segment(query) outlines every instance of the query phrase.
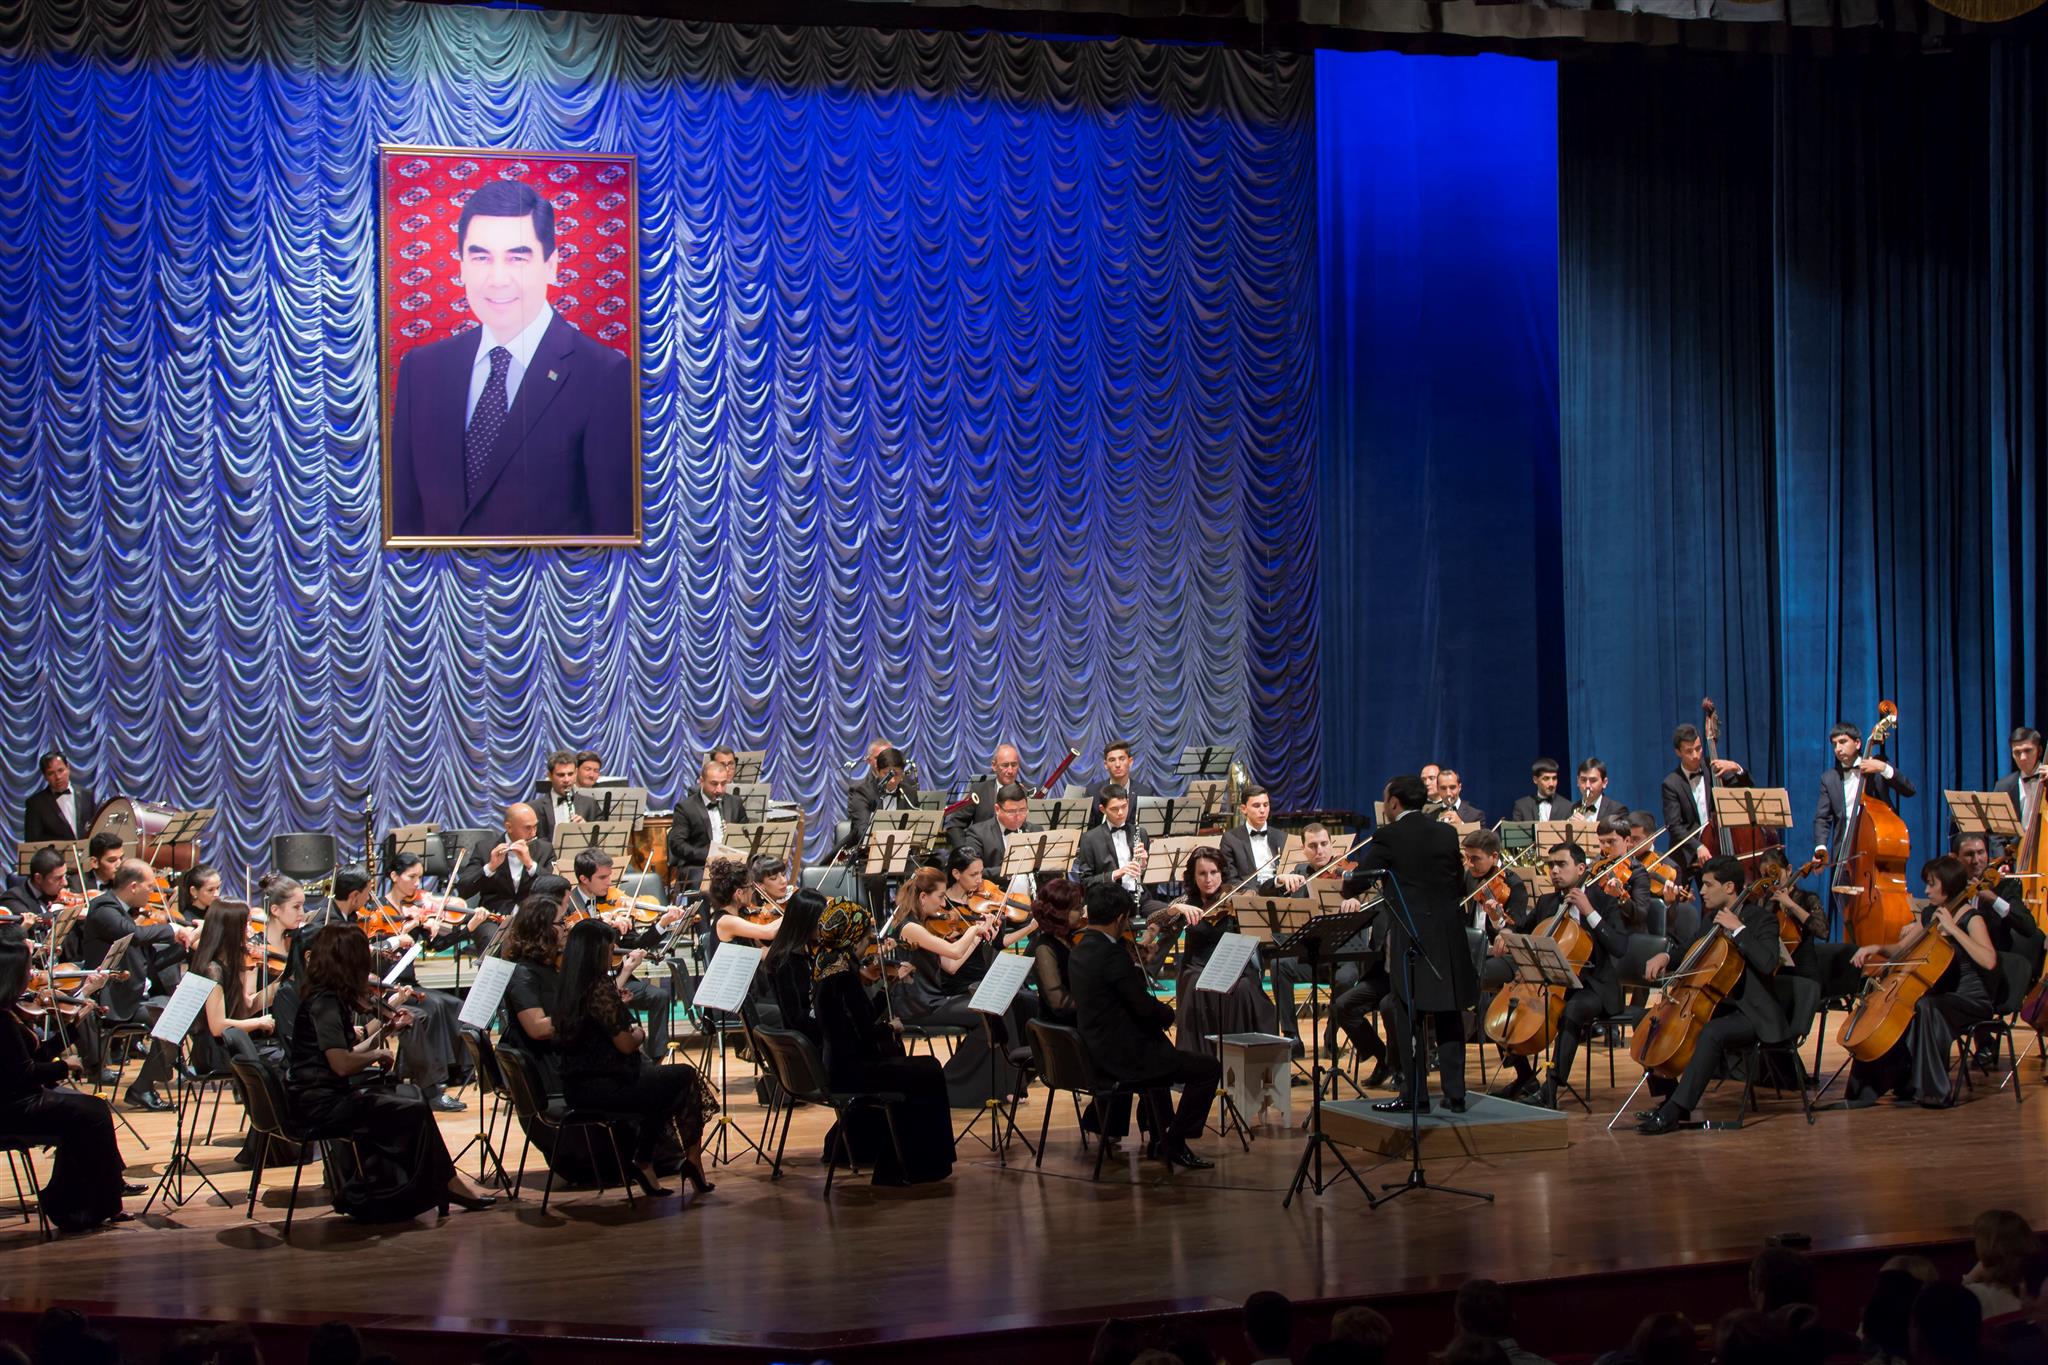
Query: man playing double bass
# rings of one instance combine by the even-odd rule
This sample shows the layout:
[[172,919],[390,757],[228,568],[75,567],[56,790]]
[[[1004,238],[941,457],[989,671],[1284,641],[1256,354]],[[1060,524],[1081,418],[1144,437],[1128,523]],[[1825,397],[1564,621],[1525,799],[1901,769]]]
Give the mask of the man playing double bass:
[[1838,723],[1829,733],[1835,763],[1821,777],[1819,802],[1814,823],[1815,853],[1830,853],[1838,864],[1846,851],[1837,846],[1862,795],[1867,794],[1895,807],[1897,796],[1915,796],[1916,787],[1884,759],[1862,756],[1862,733],[1852,723]]
[[[1358,895],[1377,880],[1373,873],[1388,873],[1414,925],[1415,935],[1389,895],[1387,961],[1391,990],[1382,1003],[1398,1068],[1405,1079],[1405,1092],[1396,1099],[1374,1102],[1373,1109],[1384,1112],[1428,1112],[1427,1065],[1420,1056],[1411,1056],[1410,1012],[1426,1017],[1434,1032],[1444,1107],[1454,1113],[1465,1110],[1464,1012],[1477,1002],[1477,973],[1468,947],[1459,906],[1464,882],[1458,835],[1453,829],[1422,814],[1429,798],[1420,776],[1405,773],[1388,782],[1383,798],[1385,821],[1358,851],[1359,871],[1346,880],[1345,894]],[[1412,968],[1408,960],[1411,943],[1418,952]]]
[[[1672,856],[1681,876],[1690,877],[1697,862],[1706,855],[1700,852],[1701,840],[1686,841],[1711,815],[1708,803],[1708,775],[1703,742],[1699,729],[1690,723],[1675,727],[1672,742],[1678,765],[1663,780],[1661,792],[1663,823],[1676,853]],[[1712,781],[1715,785],[1735,787],[1752,785],[1741,763],[1718,757],[1712,764]]]
[[[1691,944],[1671,940],[1666,950],[1648,960],[1644,976],[1653,983],[1671,977],[1666,986],[1690,984],[1672,976],[1694,945],[1718,932],[1728,935],[1746,964],[1731,993],[1714,1007],[1675,1086],[1658,1107],[1638,1115],[1638,1131],[1647,1135],[1665,1134],[1679,1127],[1697,1106],[1728,1052],[1759,1041],[1769,1044],[1784,1042],[1790,1030],[1786,1016],[1769,986],[1782,958],[1776,911],[1768,901],[1745,902],[1742,893],[1744,875],[1740,862],[1732,857],[1716,857],[1701,867],[1699,892],[1705,921]],[[1652,1089],[1659,1089],[1662,1078],[1652,1076]]]

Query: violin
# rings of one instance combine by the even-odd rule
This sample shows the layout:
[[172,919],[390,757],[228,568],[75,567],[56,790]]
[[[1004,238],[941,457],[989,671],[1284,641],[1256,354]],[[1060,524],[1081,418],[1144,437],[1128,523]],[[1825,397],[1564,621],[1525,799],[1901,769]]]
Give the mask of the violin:
[[[57,988],[58,983],[69,982],[75,984],[89,980],[93,973],[73,963],[61,962],[52,967],[31,969],[25,989],[14,1005],[17,1011],[27,1017],[40,1017],[50,1014],[67,1021],[79,1020],[90,1014],[104,1014],[108,1008],[104,1003],[92,998],[94,987],[83,991],[69,992]],[[129,972],[123,970],[106,973],[106,980],[128,980]]]
[[1512,892],[1509,874],[1505,868],[1498,869],[1477,888],[1470,898],[1476,901],[1485,912],[1490,923],[1497,929],[1511,927],[1506,911]]
[[1693,893],[1691,886],[1681,881],[1668,863],[1660,856],[1645,862],[1643,869],[1649,876],[1649,886],[1652,894],[1671,903],[1686,903],[1692,899]]
[[1619,859],[1599,884],[1602,892],[1611,899],[1624,902],[1629,899],[1629,885],[1635,870],[1632,866],[1629,857],[1625,855]]
[[969,896],[966,906],[976,914],[998,916],[1010,928],[1022,927],[1033,919],[1032,902],[1027,898],[1008,894],[994,881],[984,879],[979,890]]
[[922,925],[927,931],[948,942],[958,941],[963,935],[979,929],[986,921],[979,914],[970,914],[970,906],[949,900],[940,914],[923,920]]
[[417,922],[417,917],[387,897],[385,901],[371,909],[361,912],[357,923],[372,940],[408,935]]

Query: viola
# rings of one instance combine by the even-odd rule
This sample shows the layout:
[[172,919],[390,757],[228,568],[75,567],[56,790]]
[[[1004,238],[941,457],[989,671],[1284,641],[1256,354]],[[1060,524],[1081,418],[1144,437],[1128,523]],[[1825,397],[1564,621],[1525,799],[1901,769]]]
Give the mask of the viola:
[[1496,929],[1511,927],[1506,908],[1512,895],[1510,874],[1502,867],[1481,883],[1468,899],[1476,901]]
[[1643,869],[1650,877],[1649,886],[1652,894],[1673,903],[1685,903],[1692,899],[1692,888],[1680,880],[1671,866],[1660,856],[1646,862]]
[[371,940],[397,937],[408,934],[417,922],[417,918],[388,897],[384,902],[360,913],[357,923]]

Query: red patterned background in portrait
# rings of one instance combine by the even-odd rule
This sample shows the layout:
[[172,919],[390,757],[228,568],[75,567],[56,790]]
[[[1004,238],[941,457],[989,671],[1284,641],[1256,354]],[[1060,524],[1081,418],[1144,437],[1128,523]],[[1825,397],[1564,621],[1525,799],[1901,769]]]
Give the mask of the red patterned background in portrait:
[[585,334],[634,359],[635,298],[633,225],[637,218],[632,160],[621,157],[585,157],[547,153],[390,149],[382,150],[381,208],[384,281],[385,375],[395,376],[399,359],[412,347],[475,327],[460,279],[455,231],[462,207],[479,186],[494,178],[524,181],[555,207],[558,285],[549,293],[553,309]]

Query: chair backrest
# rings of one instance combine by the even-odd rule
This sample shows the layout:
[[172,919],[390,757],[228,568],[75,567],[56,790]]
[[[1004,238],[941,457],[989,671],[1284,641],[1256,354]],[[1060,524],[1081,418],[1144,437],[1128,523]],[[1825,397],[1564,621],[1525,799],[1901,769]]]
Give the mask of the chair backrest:
[[2018,1010],[2035,983],[2030,961],[2019,953],[2001,952],[1996,956],[2000,986],[1996,1009],[1999,1014],[2006,1014]]
[[507,1093],[503,1069],[498,1062],[498,1052],[485,1031],[462,1025],[459,1031],[465,1049],[470,1057],[480,1084],[488,1094],[503,1096]]
[[831,899],[865,901],[857,884],[857,878],[851,866],[842,864],[833,866],[808,865],[803,868],[800,879],[803,889],[815,890]]
[[1627,951],[1617,966],[1619,978],[1626,987],[1648,986],[1645,973],[1648,962],[1651,958],[1667,950],[1669,944],[1662,937],[1645,933],[1629,934]]
[[1804,1040],[1813,1027],[1823,996],[1821,984],[1808,977],[1785,970],[1771,978],[1773,992],[1779,997],[1788,1021],[1788,1040],[1795,1044]]
[[275,871],[298,881],[318,881],[331,875],[337,863],[337,841],[330,833],[282,833],[273,837],[271,847],[271,863]]
[[1043,1083],[1049,1088],[1088,1092],[1102,1088],[1082,1037],[1073,1027],[1051,1023],[1040,1018],[1026,1021],[1036,1068]]
[[1661,938],[1668,937],[1669,917],[1669,907],[1660,899],[1646,910],[1644,932],[1652,936]]
[[509,1048],[496,1051],[495,1055],[505,1094],[522,1120],[535,1121],[546,1113],[547,1103],[530,1058],[517,1049]]
[[245,1111],[251,1128],[262,1134],[284,1137],[290,1124],[290,1104],[282,1080],[268,1062],[252,1058],[230,1058],[230,1069],[242,1088]]
[[759,1027],[751,1031],[764,1052],[764,1060],[773,1078],[782,1088],[798,1098],[811,1099],[823,1096],[830,1088],[823,1063],[809,1037],[801,1032],[786,1029]]

